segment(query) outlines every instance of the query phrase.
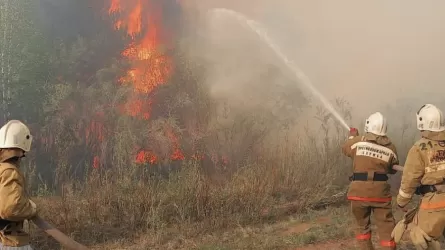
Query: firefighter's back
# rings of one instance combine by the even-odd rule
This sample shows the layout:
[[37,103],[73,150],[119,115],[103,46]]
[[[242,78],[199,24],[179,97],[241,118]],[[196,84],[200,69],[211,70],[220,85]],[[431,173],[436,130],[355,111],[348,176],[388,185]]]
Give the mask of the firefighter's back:
[[393,165],[398,164],[397,150],[386,135],[386,119],[378,112],[371,115],[366,121],[365,132],[365,136],[358,136],[358,132],[351,132],[349,138],[343,146],[343,153],[353,160],[353,172],[350,178],[351,183],[348,192],[348,199],[351,203],[351,210],[357,224],[356,231],[356,238],[358,241],[360,249],[365,250],[373,250],[374,248],[371,239],[371,216],[373,213],[380,240],[380,246],[384,249],[395,249],[396,245],[391,236],[395,223],[392,212],[390,186],[388,183],[388,174],[394,174]]
[[390,186],[388,183],[388,174],[392,174],[394,173],[391,169],[391,162],[396,161],[397,157],[395,148],[388,137],[379,137],[369,133],[367,133],[351,146],[351,148],[354,152],[353,163],[353,173],[350,178],[351,182],[348,194],[348,199],[351,200],[374,201],[381,202],[391,200]]

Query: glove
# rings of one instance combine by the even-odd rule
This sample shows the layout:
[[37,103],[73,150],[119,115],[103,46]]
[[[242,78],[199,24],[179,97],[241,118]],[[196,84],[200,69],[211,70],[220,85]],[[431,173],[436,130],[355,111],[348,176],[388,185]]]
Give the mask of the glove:
[[393,239],[395,243],[399,243],[401,240],[404,234],[407,229],[407,224],[405,224],[405,219],[403,219],[397,223],[393,230],[391,234],[391,238]]
[[398,243],[399,243],[404,235],[405,231],[414,226],[415,226],[412,222],[418,210],[418,207],[415,208],[410,210],[404,214],[403,219],[398,222],[394,228],[391,234],[391,236],[397,244]]
[[358,136],[359,134],[357,129],[355,128],[350,128],[349,135],[350,136]]
[[432,238],[428,235],[420,228],[417,226],[415,226],[411,228],[410,234],[412,242],[416,247],[418,249],[424,249],[424,250],[428,249],[428,243],[426,242],[431,242],[432,240]]

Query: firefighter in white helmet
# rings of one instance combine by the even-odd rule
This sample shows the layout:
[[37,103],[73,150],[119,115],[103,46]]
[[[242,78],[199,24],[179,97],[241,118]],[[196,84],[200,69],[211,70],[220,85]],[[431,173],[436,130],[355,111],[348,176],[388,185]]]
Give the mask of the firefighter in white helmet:
[[29,235],[23,231],[23,222],[32,218],[37,215],[36,204],[30,200],[25,188],[25,180],[20,169],[20,160],[25,157],[25,153],[30,151],[32,137],[27,126],[18,120],[10,120],[7,124],[0,128],[0,244],[0,249],[20,249],[22,250],[31,249]]
[[395,225],[395,221],[393,216],[391,203],[392,199],[390,192],[390,186],[387,181],[389,175],[397,172],[391,168],[398,163],[397,151],[394,145],[387,136],[387,121],[379,111],[370,115],[365,122],[364,135],[359,137],[357,129],[353,128],[351,129],[349,138],[343,146],[343,153],[353,159],[353,173],[350,178],[351,182],[347,196],[351,203],[351,210],[356,222],[356,239],[361,250],[373,250],[374,248],[371,238],[371,214],[373,214],[374,220],[377,226],[381,249],[396,249],[396,244],[392,238],[391,233]]
[[418,210],[411,223],[412,228],[410,234],[413,242],[417,249],[441,249],[438,239],[443,235],[445,227],[445,185],[444,181],[445,177],[445,121],[442,111],[432,104],[426,104],[421,107],[417,113],[417,127],[421,134],[422,138],[415,143],[408,153],[402,177],[401,184],[397,198],[398,207],[404,209],[411,200],[415,193],[423,195]]

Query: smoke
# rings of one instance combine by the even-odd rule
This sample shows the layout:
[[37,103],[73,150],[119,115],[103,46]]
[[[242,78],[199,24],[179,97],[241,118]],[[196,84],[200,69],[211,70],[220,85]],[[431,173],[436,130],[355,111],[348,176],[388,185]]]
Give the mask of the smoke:
[[[341,97],[347,100],[352,106],[352,126],[357,125],[370,114],[376,111],[380,111],[390,118],[390,127],[401,126],[401,117],[407,117],[406,122],[415,124],[414,113],[422,103],[433,103],[444,109],[444,103],[441,99],[445,72],[441,69],[445,63],[445,33],[441,26],[445,18],[442,14],[445,7],[445,1],[432,1],[425,3],[412,0],[408,1],[356,1],[350,0],[328,1],[315,0],[311,1],[291,0],[267,1],[263,0],[251,1],[196,0],[187,2],[188,7],[196,9],[203,15],[207,9],[214,7],[222,7],[235,10],[261,23],[287,56],[298,64],[312,81],[316,88],[329,99]],[[300,107],[305,107],[305,98],[312,98],[309,92],[304,91],[304,98],[300,92],[304,89],[288,73],[276,57],[254,34],[228,18],[208,19],[200,18],[202,43],[194,47],[194,53],[201,53],[208,63],[207,82],[211,89],[212,96],[217,99],[223,99],[239,109],[254,109],[262,106],[266,110],[281,110],[278,116],[291,116],[297,113]],[[313,110],[305,112],[308,117],[315,115]],[[281,105],[270,105],[278,100],[282,101]],[[314,98],[312,104],[320,104]]]

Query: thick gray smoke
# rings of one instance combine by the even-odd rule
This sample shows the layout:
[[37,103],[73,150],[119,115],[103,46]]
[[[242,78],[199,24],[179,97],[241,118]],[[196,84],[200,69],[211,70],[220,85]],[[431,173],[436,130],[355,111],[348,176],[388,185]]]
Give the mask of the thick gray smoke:
[[[444,109],[443,93],[445,93],[445,54],[445,32],[441,26],[444,21],[445,2],[439,0],[426,2],[411,0],[384,1],[324,0],[235,1],[219,0],[195,0],[191,5],[201,9],[201,14],[211,7],[223,7],[237,11],[261,23],[290,59],[297,63],[312,81],[316,88],[329,99],[341,97],[347,100],[353,108],[351,126],[358,126],[371,112],[380,111],[390,119],[390,127],[399,128],[406,122],[411,127],[415,126],[415,112],[423,103],[433,103]],[[253,107],[266,100],[265,95],[278,94],[270,92],[270,85],[277,86],[292,83],[291,76],[285,72],[266,78],[270,64],[281,68],[280,62],[253,33],[249,34],[248,30],[237,25],[235,20],[226,20],[224,24],[219,18],[218,22],[208,23],[203,35],[210,38],[203,42],[202,51],[213,65],[207,78],[215,97],[223,97],[237,104],[244,104]],[[305,90],[305,96],[312,99],[312,104],[320,104]],[[298,91],[293,90],[294,98],[302,99]],[[304,112],[309,117],[315,115],[313,110]],[[288,108],[285,112],[296,112],[294,106]],[[294,80],[294,88],[303,87]],[[274,99],[280,100],[280,96],[275,96]],[[287,86],[286,90],[291,91],[291,87]],[[294,104],[287,102],[285,106]]]

